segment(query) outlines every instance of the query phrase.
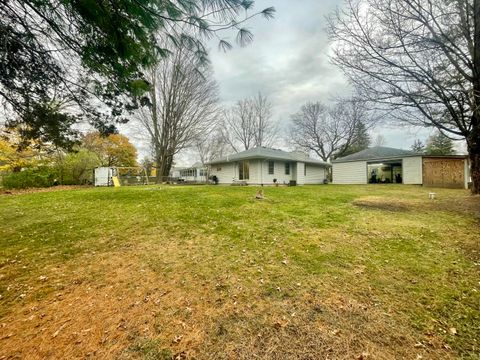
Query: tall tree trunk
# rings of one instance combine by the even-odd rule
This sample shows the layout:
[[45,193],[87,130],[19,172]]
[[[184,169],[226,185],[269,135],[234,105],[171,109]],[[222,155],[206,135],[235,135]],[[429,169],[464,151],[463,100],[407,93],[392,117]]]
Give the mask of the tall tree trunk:
[[158,152],[157,150],[156,163],[157,172],[156,181],[157,183],[161,183],[165,181],[168,176],[169,178],[171,168],[173,163],[173,156],[168,153],[167,151],[163,150],[159,150]]
[[155,159],[156,175],[156,182],[157,184],[161,184],[162,182],[163,171],[162,166],[163,160],[162,162],[161,154],[157,151]]
[[157,184],[161,184],[165,179],[164,180],[165,175],[166,161],[165,156],[163,151],[159,151],[158,153],[157,151],[156,164],[157,171],[156,176],[156,180]]
[[[470,134],[467,138],[467,147],[469,155],[470,161],[470,165],[472,181],[472,188],[471,190],[473,194],[480,194],[480,125],[478,125],[474,128],[473,128]],[[478,123],[479,119],[476,119]]]
[[163,169],[163,176],[167,177],[169,176],[173,161],[173,156],[169,155],[167,155]]
[[473,85],[474,108],[472,117],[471,130],[466,139],[467,141],[467,146],[471,164],[472,188],[472,194],[480,194],[480,0],[474,0],[474,34]]

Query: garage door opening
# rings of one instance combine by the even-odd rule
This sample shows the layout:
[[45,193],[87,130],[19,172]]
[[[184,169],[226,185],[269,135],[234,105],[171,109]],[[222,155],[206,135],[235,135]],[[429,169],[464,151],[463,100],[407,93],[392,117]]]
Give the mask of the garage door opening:
[[396,183],[400,184],[403,183],[403,176],[402,161],[389,161],[387,162],[367,163],[367,176],[368,182],[372,184],[379,183],[387,184],[390,183]]

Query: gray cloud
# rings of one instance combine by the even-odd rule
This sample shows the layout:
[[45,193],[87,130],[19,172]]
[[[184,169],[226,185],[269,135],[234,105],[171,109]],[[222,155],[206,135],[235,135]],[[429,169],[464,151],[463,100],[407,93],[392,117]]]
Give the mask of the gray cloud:
[[262,0],[257,2],[257,10],[273,4],[278,11],[274,20],[268,21],[258,17],[248,25],[255,36],[254,42],[246,48],[235,48],[226,54],[216,51],[214,39],[211,44],[211,58],[216,78],[220,85],[222,100],[227,104],[260,91],[269,97],[274,106],[275,117],[279,120],[285,119],[307,101],[319,100],[326,101],[333,94],[332,89],[341,93],[348,91],[348,86],[340,71],[329,63],[328,56],[329,45],[325,30],[325,16],[335,9],[341,2],[337,0],[325,1],[306,0],[302,1],[274,1]]

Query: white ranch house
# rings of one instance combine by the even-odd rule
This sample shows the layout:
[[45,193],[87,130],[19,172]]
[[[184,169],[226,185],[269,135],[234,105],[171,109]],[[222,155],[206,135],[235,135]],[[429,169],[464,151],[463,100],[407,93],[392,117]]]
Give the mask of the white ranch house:
[[317,159],[311,158],[306,154],[299,152],[288,152],[280,150],[263,147],[257,147],[242,152],[211,161],[208,165],[210,166],[210,175],[217,177],[220,184],[242,183],[260,185],[273,185],[275,179],[278,184],[294,184],[298,185],[313,184],[323,184],[327,177],[328,171],[330,164]]

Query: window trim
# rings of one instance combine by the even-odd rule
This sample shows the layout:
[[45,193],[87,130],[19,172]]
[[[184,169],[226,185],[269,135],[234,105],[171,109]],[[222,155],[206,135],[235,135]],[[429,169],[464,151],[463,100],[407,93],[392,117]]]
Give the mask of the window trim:
[[272,161],[268,161],[268,175],[274,175],[275,171],[275,163],[272,159]]
[[250,180],[249,177],[249,172],[250,164],[248,160],[238,161],[238,176],[240,181]]
[[291,171],[291,169],[290,162],[285,162],[285,175],[290,175]]

